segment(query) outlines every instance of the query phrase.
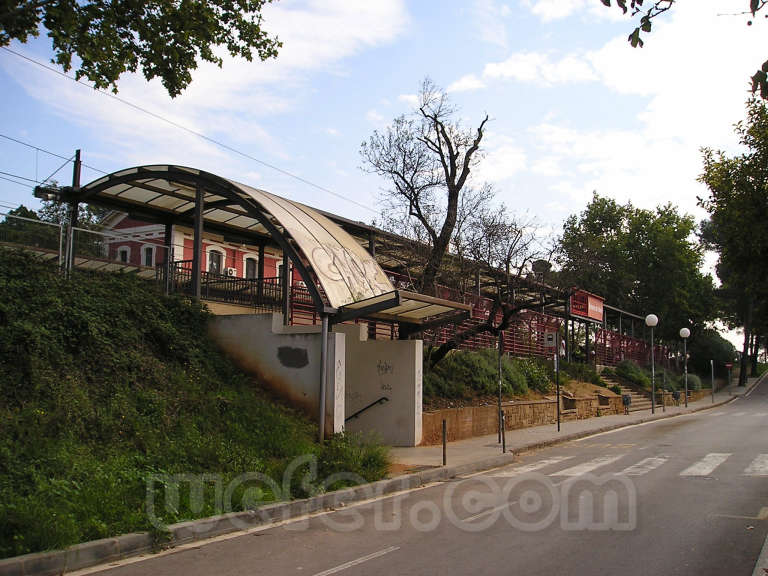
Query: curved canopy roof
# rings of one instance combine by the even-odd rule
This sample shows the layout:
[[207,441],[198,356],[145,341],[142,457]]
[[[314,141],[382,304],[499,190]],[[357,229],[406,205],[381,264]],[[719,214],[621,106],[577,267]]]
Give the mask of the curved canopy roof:
[[430,299],[427,305],[423,295],[398,293],[375,259],[356,239],[327,217],[309,206],[283,198],[262,190],[197,169],[173,165],[150,165],[126,169],[107,175],[64,195],[65,200],[95,203],[152,220],[193,225],[198,190],[203,196],[203,229],[255,243],[269,236],[280,245],[298,269],[318,308],[339,311],[346,307],[345,316],[349,317],[372,314],[415,324],[423,324],[427,318],[468,310],[467,306],[443,300]]

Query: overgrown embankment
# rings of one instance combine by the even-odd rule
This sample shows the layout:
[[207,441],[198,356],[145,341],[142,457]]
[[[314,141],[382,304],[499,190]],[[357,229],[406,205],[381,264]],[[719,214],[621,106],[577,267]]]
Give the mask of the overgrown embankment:
[[[209,314],[202,306],[182,298],[161,296],[150,282],[126,275],[77,272],[67,281],[52,267],[23,252],[0,249],[0,558],[138,530],[153,529],[146,513],[147,479],[156,474],[215,473],[225,484],[244,472],[262,472],[281,484],[286,467],[298,455],[316,454],[320,478],[339,471],[352,472],[372,481],[386,474],[387,454],[376,444],[341,436],[322,447],[314,442],[316,428],[301,415],[278,404],[228,362],[206,335]],[[164,524],[215,513],[213,491],[208,490],[203,508],[192,513],[189,498],[182,497],[177,509],[158,508]],[[297,477],[291,485],[291,496],[303,496],[320,485],[303,486]],[[251,488],[248,495],[267,500],[276,496],[267,487]],[[235,510],[242,505],[242,487],[234,495]]]

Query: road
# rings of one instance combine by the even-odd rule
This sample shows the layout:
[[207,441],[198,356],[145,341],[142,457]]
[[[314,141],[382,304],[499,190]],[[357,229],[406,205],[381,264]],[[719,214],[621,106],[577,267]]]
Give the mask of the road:
[[761,384],[745,397],[718,408],[606,433],[523,455],[511,466],[318,515],[301,521],[195,545],[98,571],[105,576],[172,575],[249,575],[268,574],[314,576],[386,576],[394,574],[484,575],[509,574],[628,575],[639,574],[751,575],[768,531],[768,385]]

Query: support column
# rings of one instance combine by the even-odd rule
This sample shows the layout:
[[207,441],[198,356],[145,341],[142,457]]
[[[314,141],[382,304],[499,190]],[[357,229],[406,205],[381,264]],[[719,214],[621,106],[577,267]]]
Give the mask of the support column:
[[264,279],[264,260],[265,248],[262,243],[258,248],[257,278],[257,299],[260,305],[263,303]]
[[173,252],[173,225],[171,221],[165,222],[164,238],[165,254],[164,259],[165,281],[165,288],[166,294],[170,294],[172,290],[174,277]]
[[565,358],[567,362],[571,362],[571,343],[569,338],[570,308],[570,297],[567,297],[565,304],[565,311],[564,334],[564,340],[566,349],[565,352]]
[[374,258],[376,257],[375,244],[375,233],[371,230],[369,233],[368,243],[369,245],[368,250],[371,256]]
[[289,315],[289,305],[291,285],[290,284],[290,273],[289,268],[290,260],[285,250],[283,253],[283,270],[281,279],[281,283],[283,288],[282,293],[282,306],[283,324],[287,326],[289,322],[288,313]]
[[323,313],[321,323],[321,368],[319,398],[319,419],[318,423],[319,429],[319,442],[323,443],[325,434],[326,398],[327,378],[328,356],[328,343],[329,325],[328,316]]
[[204,192],[202,187],[198,186],[196,190],[194,221],[193,253],[192,270],[192,293],[193,297],[199,300],[201,297],[201,276],[202,254],[203,226]]
[[590,342],[589,327],[589,323],[585,321],[585,353],[586,359],[585,361],[587,365],[590,365]]

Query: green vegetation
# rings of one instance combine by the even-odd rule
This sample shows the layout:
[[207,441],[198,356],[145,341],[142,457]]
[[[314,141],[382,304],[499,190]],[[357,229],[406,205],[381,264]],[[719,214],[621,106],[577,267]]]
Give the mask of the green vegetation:
[[[0,411],[0,557],[53,548],[127,532],[152,528],[145,509],[148,479],[155,475],[186,473],[213,473],[225,486],[244,472],[259,472],[278,484],[242,485],[234,492],[233,509],[282,497],[300,497],[323,488],[319,480],[303,483],[301,474],[293,474],[289,490],[275,491],[292,459],[305,454],[317,456],[320,478],[338,472],[353,472],[370,481],[383,477],[387,467],[387,453],[372,440],[346,436],[335,438],[323,446],[314,443],[316,428],[300,415],[272,401],[254,382],[235,369],[205,335],[209,313],[202,306],[179,297],[163,297],[150,282],[127,275],[76,272],[68,282],[51,266],[21,251],[0,250]],[[175,510],[158,504],[155,511],[164,524],[216,513],[213,486],[207,486],[203,505],[196,509],[183,494]],[[164,491],[158,485],[156,495],[160,500]],[[311,469],[307,462],[300,471]]]
[[[476,394],[498,394],[498,353],[494,348],[477,351],[454,350],[433,368],[424,374],[424,395],[427,399],[431,397],[454,398],[466,398]],[[510,358],[505,356],[502,360],[502,393],[507,396],[524,395],[531,389],[541,392],[548,392],[552,386],[545,368],[532,359]]]
[[[688,373],[688,390],[702,390],[702,382],[698,375]],[[678,389],[684,389],[685,383],[685,376],[681,375],[677,381]],[[711,388],[711,384],[706,387]]]
[[618,395],[620,395],[622,394],[622,390],[620,386],[615,384],[609,387],[609,389],[613,392]]
[[689,370],[704,374],[710,373],[710,360],[714,360],[716,373],[723,376],[727,375],[726,363],[733,362],[736,355],[735,348],[731,343],[723,338],[717,331],[709,329],[704,329],[692,337],[688,350],[690,355],[689,364]]
[[561,378],[564,372],[569,379],[584,382],[588,382],[600,386],[605,387],[607,386],[606,382],[602,379],[593,366],[578,362],[569,362],[561,360],[560,362]]
[[651,382],[649,377],[638,365],[633,362],[628,360],[625,360],[616,365],[615,372],[618,377],[623,379],[642,388],[647,389],[651,389]]

